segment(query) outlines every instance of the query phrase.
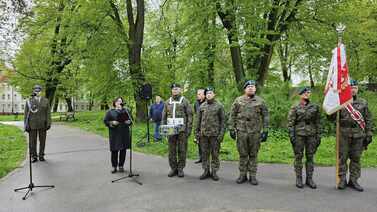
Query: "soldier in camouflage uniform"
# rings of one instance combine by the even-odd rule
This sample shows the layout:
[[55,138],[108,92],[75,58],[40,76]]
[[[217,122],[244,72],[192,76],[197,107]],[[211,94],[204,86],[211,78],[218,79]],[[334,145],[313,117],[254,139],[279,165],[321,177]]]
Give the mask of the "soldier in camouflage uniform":
[[[198,137],[197,139],[200,143],[202,151],[202,166],[204,171],[200,178],[202,180],[212,177],[213,180],[218,181],[219,179],[217,172],[220,166],[219,155],[220,145],[223,139],[225,128],[225,114],[223,105],[216,100],[214,90],[211,86],[205,89],[206,101],[200,107],[198,113],[196,128],[195,132]],[[210,156],[212,157],[211,164],[212,172],[210,172]]]
[[[173,113],[175,113],[175,118],[183,118],[184,122],[183,126],[179,128],[179,133],[168,137],[169,163],[171,170],[167,176],[172,177],[178,175],[178,177],[184,177],[183,169],[186,163],[187,141],[191,133],[192,128],[193,116],[192,108],[188,100],[181,95],[181,89],[178,84],[174,83],[171,87],[172,91],[172,96],[165,103],[162,118],[162,124],[166,126],[168,118],[173,118]],[[174,110],[174,104],[175,106],[175,111]]]
[[257,157],[260,146],[260,142],[264,142],[267,141],[269,120],[269,115],[267,107],[263,99],[256,95],[256,84],[254,80],[249,80],[244,85],[244,95],[236,98],[231,108],[229,124],[230,136],[237,141],[237,146],[240,159],[239,165],[240,175],[236,182],[239,184],[243,183],[248,180],[247,176],[247,172],[249,172],[249,182],[253,185],[258,185],[258,182],[256,178],[257,168]]
[[296,187],[303,188],[302,173],[303,165],[302,161],[305,149],[306,163],[305,162],[306,171],[306,185],[313,189],[317,187],[312,178],[314,169],[314,155],[320,143],[320,113],[319,106],[310,102],[310,98],[311,90],[306,87],[299,90],[300,99],[300,103],[298,105],[294,105],[291,109],[288,116],[288,126],[290,139],[293,149],[295,157],[294,167],[296,175]]
[[353,100],[352,106],[361,113],[364,119],[365,123],[365,129],[363,130],[356,121],[352,118],[350,114],[345,108],[340,111],[340,133],[339,156],[339,173],[340,181],[338,185],[338,189],[345,189],[347,185],[347,181],[346,178],[348,166],[347,164],[348,158],[350,161],[349,166],[349,170],[350,174],[349,179],[348,186],[358,191],[362,192],[363,188],[359,185],[357,181],[360,176],[361,165],[360,161],[363,150],[366,150],[368,146],[372,141],[373,131],[373,123],[371,114],[369,110],[367,101],[357,96],[358,90],[358,84],[356,80],[351,80]]

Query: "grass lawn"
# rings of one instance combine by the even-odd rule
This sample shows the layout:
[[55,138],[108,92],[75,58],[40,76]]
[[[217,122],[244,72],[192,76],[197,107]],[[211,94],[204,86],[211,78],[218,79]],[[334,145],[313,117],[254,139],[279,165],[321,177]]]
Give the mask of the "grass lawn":
[[[269,137],[267,142],[262,144],[261,147],[259,157],[259,161],[265,163],[277,163],[292,164],[294,159],[292,150],[287,133],[283,130],[271,130],[269,133]],[[66,124],[86,130],[100,135],[104,137],[108,137],[108,131],[103,122],[104,111],[100,112],[83,112],[77,113],[77,120],[72,122],[65,122]],[[335,165],[335,137],[332,136],[322,138],[322,142],[318,150],[315,158],[316,164],[326,166]],[[238,154],[235,141],[230,138],[227,132],[221,148],[221,159],[231,161],[238,160]],[[152,138],[152,142],[142,147],[134,145],[134,150],[145,153],[159,155],[167,157],[168,151],[166,138],[163,143],[154,143]],[[377,145],[373,142],[369,147],[368,151],[364,152],[362,159],[362,163],[363,167],[377,167]],[[146,131],[146,124],[135,124],[133,131],[134,144],[144,136]],[[193,136],[191,136],[189,141],[188,154],[188,159],[196,159],[198,154],[196,144],[193,143]],[[153,123],[151,126],[151,137],[153,134]]]
[[11,171],[19,166],[21,162],[25,159],[26,149],[27,144],[26,139],[21,129],[13,126],[4,125],[0,124],[0,178],[4,176]]
[[23,114],[18,114],[20,115],[15,116],[17,115],[0,115],[0,121],[23,121],[24,117]]

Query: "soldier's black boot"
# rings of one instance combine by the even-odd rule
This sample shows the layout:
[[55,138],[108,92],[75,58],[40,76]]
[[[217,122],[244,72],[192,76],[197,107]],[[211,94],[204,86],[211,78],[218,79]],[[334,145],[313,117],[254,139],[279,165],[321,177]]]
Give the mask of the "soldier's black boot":
[[302,175],[296,175],[296,187],[301,189],[305,186],[303,186]]
[[203,173],[200,177],[200,180],[202,180],[206,179],[210,177],[210,174],[209,169],[205,169]]
[[347,185],[346,179],[345,175],[344,177],[342,177],[341,176],[340,181],[337,187],[340,191],[341,190],[345,189]]
[[352,180],[350,179],[348,183],[348,186],[356,190],[357,191],[362,192],[364,191],[363,187],[358,184],[357,180]]
[[178,171],[178,175],[177,173],[178,177],[182,178],[183,176],[184,178],[184,173],[182,169],[179,169]]
[[45,158],[43,156],[39,156],[39,161],[43,161],[41,162],[45,161]]
[[236,182],[237,184],[241,184],[247,181],[247,176],[246,175],[240,174],[240,175]]
[[33,163],[38,162],[38,159],[35,157],[33,157],[31,161]]
[[111,172],[112,174],[117,173],[117,168],[115,166]]
[[178,174],[177,170],[171,170],[168,175],[168,177],[173,177],[177,175]]
[[306,179],[306,183],[305,184],[311,188],[314,189],[318,188],[317,187],[317,186],[314,181],[313,182],[312,176],[308,176]]
[[212,172],[212,176],[211,174],[213,180],[216,181],[220,180],[219,179],[219,178],[215,170],[213,170]]
[[258,182],[255,176],[250,176],[250,177],[249,181],[251,185],[258,185]]

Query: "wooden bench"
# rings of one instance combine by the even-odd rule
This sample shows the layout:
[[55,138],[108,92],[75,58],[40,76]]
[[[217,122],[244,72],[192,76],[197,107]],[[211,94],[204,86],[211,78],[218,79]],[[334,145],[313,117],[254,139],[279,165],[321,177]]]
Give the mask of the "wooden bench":
[[59,117],[60,122],[61,121],[63,120],[67,121],[71,120],[74,121],[76,120],[75,116],[75,112],[63,112],[65,113],[61,113]]

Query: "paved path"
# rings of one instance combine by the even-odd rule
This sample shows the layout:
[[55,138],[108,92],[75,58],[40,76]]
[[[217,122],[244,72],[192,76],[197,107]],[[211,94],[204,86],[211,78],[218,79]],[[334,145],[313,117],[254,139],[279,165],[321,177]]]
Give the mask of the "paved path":
[[300,190],[295,188],[293,171],[290,166],[284,165],[261,164],[259,168],[259,177],[260,185],[256,187],[248,184],[238,185],[234,182],[238,174],[237,163],[229,162],[223,162],[219,175],[221,179],[217,183],[211,180],[199,181],[198,176],[202,173],[201,167],[188,160],[185,178],[168,178],[167,174],[169,170],[166,158],[136,153],[134,166],[140,175],[139,180],[143,182],[142,186],[127,180],[111,184],[111,180],[124,175],[110,173],[110,156],[106,140],[98,136],[76,129],[60,125],[54,125],[48,136],[46,151],[47,162],[39,162],[34,165],[34,181],[36,185],[43,184],[54,184],[57,188],[36,190],[26,201],[20,200],[25,192],[14,192],[13,189],[28,184],[28,168],[27,163],[6,177],[0,180],[0,211],[20,211],[24,212],[33,211],[65,211],[69,212],[84,211],[112,212],[121,211],[149,212],[164,211],[204,211],[208,212],[229,211],[338,211],[368,211],[373,212],[377,211],[377,169],[363,169],[360,183],[367,188],[365,192],[361,193],[348,189],[344,191],[339,191],[334,188],[334,167],[323,167],[317,169],[315,179],[318,185],[318,189],[314,190],[307,188]]

